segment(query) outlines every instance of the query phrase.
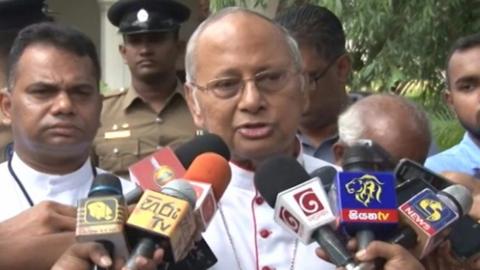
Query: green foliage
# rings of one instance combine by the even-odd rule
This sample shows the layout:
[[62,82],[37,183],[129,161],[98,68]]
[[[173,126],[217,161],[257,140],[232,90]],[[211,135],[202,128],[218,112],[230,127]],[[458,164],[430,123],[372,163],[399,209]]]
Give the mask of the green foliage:
[[[442,101],[441,94],[445,87],[444,80],[444,67],[449,48],[457,38],[480,31],[480,0],[425,0],[419,1],[401,0],[280,0],[280,8],[296,3],[308,2],[324,6],[333,11],[343,22],[348,42],[347,46],[352,58],[353,70],[349,88],[358,91],[390,92],[408,96],[416,96],[418,101],[427,108],[431,116],[434,133],[441,148],[447,147],[454,142],[463,131],[456,123],[455,119]],[[212,10],[219,10],[226,1],[230,5],[235,5],[235,0],[211,0]],[[237,0],[237,4],[244,6],[253,0]],[[266,4],[267,0],[254,0],[255,4]]]

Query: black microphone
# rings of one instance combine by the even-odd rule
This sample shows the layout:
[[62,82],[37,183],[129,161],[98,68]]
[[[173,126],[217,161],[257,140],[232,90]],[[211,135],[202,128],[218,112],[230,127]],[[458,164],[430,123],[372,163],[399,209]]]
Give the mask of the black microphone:
[[343,171],[339,172],[334,190],[337,195],[331,194],[334,198],[338,209],[340,227],[344,232],[350,236],[355,236],[358,241],[358,245],[360,249],[366,248],[371,241],[377,238],[384,238],[397,227],[398,221],[397,204],[395,190],[395,181],[393,173],[379,170],[383,170],[383,160],[377,156],[375,149],[372,148],[372,144],[358,143],[351,146],[346,149],[343,157]]
[[[228,161],[230,158],[230,153],[228,147],[222,139],[218,135],[211,133],[207,133],[207,134],[195,137],[191,140],[180,146],[173,151],[167,147],[161,149],[150,157],[146,157],[148,159],[156,156],[157,158],[162,160],[159,165],[166,171],[169,179],[175,179],[183,177],[185,169],[189,168],[195,158],[200,155],[205,153],[212,152],[220,155]],[[132,204],[138,202],[143,192],[143,190],[148,189],[156,191],[160,191],[161,187],[159,184],[161,176],[157,176],[157,172],[152,176],[145,167],[145,161],[143,160],[131,165],[129,169],[139,185],[133,190],[127,193],[125,196],[127,204]]]
[[334,167],[330,166],[325,166],[318,168],[309,174],[312,177],[317,177],[321,179],[321,182],[324,189],[327,193],[329,192],[337,174],[337,170]]
[[[347,250],[344,243],[342,243],[331,226],[335,222],[336,218],[330,207],[326,193],[320,182],[321,180],[317,177],[310,177],[303,167],[293,158],[288,156],[279,156],[268,159],[257,168],[254,178],[255,186],[270,206],[275,209],[274,219],[278,224],[298,237],[304,244],[308,244],[314,241],[318,242],[337,266],[342,266],[349,270],[355,268],[353,257]],[[275,182],[270,180],[275,178]]]
[[127,215],[127,211],[122,192],[122,188],[120,180],[116,176],[109,174],[100,174],[95,177],[87,198],[79,200],[77,214],[76,241],[83,242],[95,241],[103,244],[110,254],[112,258],[119,258],[127,259],[129,255],[129,251],[124,232],[124,225]]
[[[397,187],[399,204],[403,203],[425,188],[435,191],[448,187],[453,184],[446,178],[436,173],[413,161],[406,159],[401,159],[395,170],[395,174],[399,183]],[[461,261],[474,260],[480,257],[480,223],[467,216],[463,216],[451,226],[451,232],[448,238],[450,239],[452,253]],[[470,237],[465,237],[466,234]]]
[[473,201],[470,190],[460,185],[451,185],[439,192],[426,188],[399,206],[400,219],[405,226],[391,238],[390,243],[400,244],[411,251],[417,258],[422,259],[438,246],[448,235],[449,229],[459,218],[468,213],[472,205]]

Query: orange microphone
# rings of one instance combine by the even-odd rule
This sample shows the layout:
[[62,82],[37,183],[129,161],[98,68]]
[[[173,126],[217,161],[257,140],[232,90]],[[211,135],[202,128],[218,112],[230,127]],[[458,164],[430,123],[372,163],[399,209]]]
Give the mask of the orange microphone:
[[222,156],[211,152],[207,152],[196,157],[188,169],[183,178],[191,183],[194,188],[197,196],[197,200],[195,210],[197,221],[200,227],[201,231],[205,231],[213,217],[217,209],[217,203],[220,199],[228,185],[231,177],[231,171],[228,162]]

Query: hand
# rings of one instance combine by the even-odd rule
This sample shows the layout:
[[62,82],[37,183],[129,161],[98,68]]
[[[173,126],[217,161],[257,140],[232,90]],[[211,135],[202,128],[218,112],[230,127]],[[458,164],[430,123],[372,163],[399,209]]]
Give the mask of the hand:
[[427,270],[480,270],[480,258],[468,260],[464,262],[458,261],[451,253],[450,241],[445,241],[436,249],[424,259],[421,261]]
[[[117,270],[123,269],[124,270],[129,270],[124,266],[125,262],[121,259],[117,259],[113,262],[107,251],[101,244],[93,242],[88,243],[77,243],[71,246],[59,259],[52,268],[52,270],[90,270],[92,266],[92,263],[104,268],[108,268],[112,267]],[[135,270],[155,270],[158,264],[162,263],[163,259],[163,250],[157,249],[154,254],[154,259],[148,259],[140,256],[135,259]]]
[[44,235],[63,232],[71,232],[75,231],[76,225],[76,209],[70,206],[63,205],[52,201],[44,201],[29,209],[24,211],[17,215],[0,223],[0,239],[6,239],[12,236],[27,237]]
[[18,237],[14,236],[4,239],[0,239],[0,269],[18,270],[31,269],[51,269],[52,266],[65,251],[69,247],[75,242],[75,235],[71,232],[66,232],[64,233],[60,233],[28,237]]
[[405,249],[399,245],[393,244],[388,243],[380,241],[372,241],[366,248],[357,252],[355,256],[359,261],[364,262],[371,261],[377,258],[384,258],[386,262],[383,269],[386,270],[409,269],[410,270],[423,270],[425,269],[419,261]]
[[471,190],[473,198],[473,204],[469,214],[472,218],[476,220],[480,220],[480,179],[474,177],[469,175],[457,172],[443,172],[442,175],[452,182],[456,184],[460,184],[466,187]]

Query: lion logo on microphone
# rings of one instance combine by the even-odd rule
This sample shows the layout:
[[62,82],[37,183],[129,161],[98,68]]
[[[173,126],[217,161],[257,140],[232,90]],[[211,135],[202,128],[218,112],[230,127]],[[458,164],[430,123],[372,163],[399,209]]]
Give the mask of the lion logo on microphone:
[[349,194],[355,194],[355,199],[361,203],[366,207],[374,200],[381,202],[382,187],[383,183],[378,180],[375,176],[367,174],[360,177],[355,178],[348,182],[345,186],[346,189]]

